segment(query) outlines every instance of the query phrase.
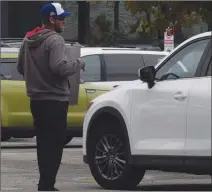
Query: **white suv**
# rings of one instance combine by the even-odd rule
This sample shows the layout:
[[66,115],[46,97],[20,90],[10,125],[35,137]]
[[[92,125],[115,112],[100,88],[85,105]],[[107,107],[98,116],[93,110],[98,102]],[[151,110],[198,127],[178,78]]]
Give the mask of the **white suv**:
[[178,46],[155,67],[149,66],[138,70],[140,79],[119,87],[94,99],[89,105],[84,121],[83,132],[83,156],[84,162],[89,164],[90,169],[93,176],[99,185],[107,189],[131,189],[138,185],[144,175],[146,170],[158,170],[176,172],[181,172],[195,174],[212,174],[211,141],[211,76],[212,54],[212,32],[202,33],[187,40]]

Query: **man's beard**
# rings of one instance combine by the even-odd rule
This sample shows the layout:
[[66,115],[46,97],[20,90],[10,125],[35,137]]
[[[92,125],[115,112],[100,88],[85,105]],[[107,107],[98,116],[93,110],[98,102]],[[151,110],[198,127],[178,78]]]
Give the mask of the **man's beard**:
[[55,31],[58,33],[62,33],[64,31],[64,27],[59,27],[55,26]]

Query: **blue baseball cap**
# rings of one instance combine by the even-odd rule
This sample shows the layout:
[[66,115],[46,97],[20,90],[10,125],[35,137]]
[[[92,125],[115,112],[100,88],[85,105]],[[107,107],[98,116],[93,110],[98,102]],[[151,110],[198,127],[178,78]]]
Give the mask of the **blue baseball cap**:
[[49,3],[45,5],[41,8],[41,10],[40,11],[42,16],[51,17],[64,18],[71,15],[71,12],[65,12],[60,3]]

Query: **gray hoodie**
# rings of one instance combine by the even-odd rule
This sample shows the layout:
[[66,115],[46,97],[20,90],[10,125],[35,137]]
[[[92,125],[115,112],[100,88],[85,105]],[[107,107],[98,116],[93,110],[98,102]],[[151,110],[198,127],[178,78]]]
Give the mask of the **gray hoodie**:
[[34,30],[27,33],[24,39],[21,47],[19,53],[17,68],[18,72],[23,75],[26,83],[26,88],[27,94],[31,99],[42,100],[52,100],[67,101],[70,94],[70,85],[68,77],[74,74],[81,69],[84,68],[84,61],[80,58],[76,60],[72,61],[68,61],[65,42],[62,36],[55,32],[47,29],[37,27]]

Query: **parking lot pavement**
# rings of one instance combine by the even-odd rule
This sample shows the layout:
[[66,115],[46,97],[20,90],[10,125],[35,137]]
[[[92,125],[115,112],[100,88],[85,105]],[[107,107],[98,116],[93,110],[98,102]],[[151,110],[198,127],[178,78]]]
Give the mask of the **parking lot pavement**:
[[[22,191],[26,192],[31,191],[36,191],[36,185],[38,181],[38,173],[36,157],[36,149],[1,149],[1,191]],[[98,191],[101,189],[96,183],[92,177],[89,170],[88,166],[83,163],[82,158],[82,148],[65,148],[61,166],[57,177],[57,181],[56,186],[62,191],[91,192]],[[196,176],[184,174],[166,173],[161,172],[157,171],[148,171],[145,176],[144,180],[139,184],[137,191],[141,191],[146,190],[150,191],[159,190],[166,190],[171,191],[175,190],[180,191],[193,191],[197,190],[201,191],[205,190],[212,191],[210,186],[211,178],[207,176]]]
[[[21,138],[12,138],[9,140],[5,142],[1,142],[1,148],[35,148],[36,146],[36,137],[32,138],[25,138],[27,139]],[[65,147],[81,147],[82,145],[82,139],[80,138],[73,138],[73,140]]]

